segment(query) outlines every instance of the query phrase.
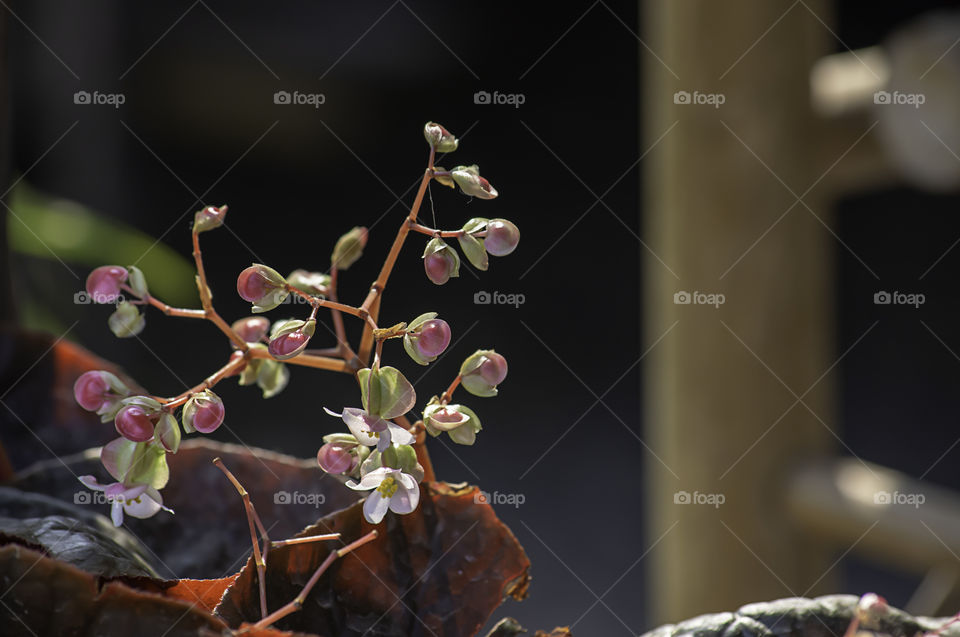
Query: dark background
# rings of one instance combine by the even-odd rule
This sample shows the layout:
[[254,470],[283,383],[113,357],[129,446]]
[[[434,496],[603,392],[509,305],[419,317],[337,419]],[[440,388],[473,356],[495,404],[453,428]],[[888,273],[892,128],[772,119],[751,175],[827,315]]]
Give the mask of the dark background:
[[[438,439],[431,447],[438,476],[526,497],[522,507],[499,506],[498,513],[519,537],[534,564],[530,599],[500,608],[534,629],[575,622],[577,635],[609,635],[645,631],[643,563],[619,579],[650,544],[641,531],[642,464],[650,459],[640,436],[640,321],[640,154],[652,140],[639,141],[640,89],[638,3],[336,3],[274,2],[267,5],[208,0],[199,3],[15,2],[6,44],[12,71],[12,158],[32,186],[85,204],[142,230],[188,255],[190,217],[201,205],[229,203],[228,230],[204,235],[204,252],[219,311],[229,319],[246,315],[246,304],[233,293],[236,273],[255,260],[285,273],[298,267],[325,271],[335,238],[355,224],[372,229],[365,256],[341,278],[341,301],[359,303],[388,249],[427,158],[421,127],[436,119],[461,137],[461,148],[444,163],[476,163],[501,193],[497,201],[474,201],[447,189],[433,187],[437,225],[455,229],[471,216],[506,217],[517,223],[524,235],[518,250],[475,277],[469,271],[439,289],[422,273],[419,236],[409,241],[387,290],[382,324],[409,319],[426,310],[437,310],[454,328],[452,353],[423,372],[390,343],[385,354],[416,382],[420,398],[442,391],[466,354],[492,346],[509,358],[510,374],[497,399],[469,398],[486,426],[475,447],[457,448]],[[955,196],[923,195],[902,186],[839,201],[836,231],[882,278],[884,287],[927,293],[923,309],[886,313],[876,331],[841,364],[844,438],[857,455],[919,476],[955,442],[960,363],[918,322],[918,316],[960,353],[954,278],[960,253],[952,253],[921,282],[917,278],[960,235]],[[36,295],[54,311],[71,338],[121,364],[153,393],[174,395],[224,362],[228,344],[211,326],[149,314],[143,341],[115,341],[105,326],[108,309],[71,303],[80,283],[57,261],[17,257],[13,273],[18,295]],[[318,409],[355,405],[359,397],[349,377],[294,368],[292,382],[281,396],[265,402],[256,390],[227,382],[216,389],[227,403],[227,422],[214,437],[308,457],[338,424]],[[926,9],[956,2],[876,3],[840,1],[837,34],[850,48],[875,44],[896,25]],[[850,344],[878,317],[870,297],[879,284],[839,243],[837,342]],[[896,604],[904,603],[916,582],[846,558],[842,591],[878,590]],[[476,306],[472,295],[481,290],[525,294],[522,307]],[[74,105],[77,90],[124,93],[123,107]],[[276,90],[325,94],[321,108],[272,103]],[[927,479],[960,488],[953,452],[930,470]],[[523,106],[474,104],[478,90],[524,94]],[[317,346],[334,342],[318,328]],[[79,122],[49,153],[43,154],[75,122]],[[421,217],[432,224],[429,205]]]

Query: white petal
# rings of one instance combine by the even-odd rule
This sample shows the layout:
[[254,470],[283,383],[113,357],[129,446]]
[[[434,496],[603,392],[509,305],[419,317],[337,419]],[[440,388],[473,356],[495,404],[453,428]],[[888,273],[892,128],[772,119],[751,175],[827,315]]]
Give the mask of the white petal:
[[91,475],[85,475],[78,478],[80,482],[90,489],[97,491],[105,491],[109,485],[101,485],[95,477]]
[[352,480],[346,483],[349,488],[356,490],[369,490],[378,487],[383,481],[391,469],[385,467],[381,467],[364,475],[359,483]]
[[127,514],[137,518],[143,519],[151,517],[161,510],[161,504],[144,493],[136,500],[128,500],[123,503],[123,509]]
[[113,523],[115,527],[120,527],[123,522],[123,506],[119,500],[114,500],[111,506],[111,516]]
[[368,522],[375,524],[379,524],[382,520],[390,506],[391,499],[383,498],[379,491],[373,491],[368,497],[363,507],[364,515]]
[[[371,435],[371,431],[377,431],[378,423],[383,422],[379,419],[371,416],[361,409],[350,408],[344,410],[342,418],[344,422],[360,443],[366,446],[371,446],[379,443],[378,437]],[[387,430],[384,425],[383,430]]]
[[401,485],[390,501],[390,509],[399,514],[406,514],[411,512],[417,508],[420,494],[419,487],[414,481],[411,489],[405,485]]
[[415,438],[411,433],[402,427],[392,423],[388,423],[388,429],[391,434],[391,441],[399,445],[413,444]]

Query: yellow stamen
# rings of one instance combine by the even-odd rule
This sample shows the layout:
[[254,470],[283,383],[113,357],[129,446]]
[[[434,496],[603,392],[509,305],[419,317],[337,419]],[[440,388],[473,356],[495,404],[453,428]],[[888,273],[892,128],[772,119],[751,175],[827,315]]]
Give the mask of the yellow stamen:
[[399,485],[395,479],[391,476],[387,476],[376,489],[378,490],[384,498],[390,498],[397,492]]

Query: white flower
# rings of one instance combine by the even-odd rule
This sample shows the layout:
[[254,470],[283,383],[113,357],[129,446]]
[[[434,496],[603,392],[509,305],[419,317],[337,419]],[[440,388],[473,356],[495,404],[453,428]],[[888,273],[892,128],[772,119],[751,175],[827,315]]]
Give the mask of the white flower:
[[171,509],[164,506],[162,497],[158,490],[147,485],[137,485],[128,487],[121,482],[117,482],[102,486],[93,475],[79,477],[80,481],[89,488],[95,491],[104,492],[106,498],[111,504],[111,516],[114,526],[118,527],[122,525],[124,513],[142,519],[151,517],[161,510],[173,513]]
[[346,408],[339,414],[328,409],[323,408],[329,415],[341,418],[360,443],[367,446],[376,445],[381,452],[390,446],[391,442],[401,445],[411,444],[415,440],[414,436],[405,429],[392,422],[374,415],[361,408]]
[[375,490],[368,496],[363,508],[364,516],[371,524],[379,524],[383,519],[388,509],[400,514],[407,514],[416,509],[420,496],[419,486],[413,477],[399,470],[386,467],[382,467],[364,475],[359,483],[351,480],[346,483],[348,487],[357,490]]

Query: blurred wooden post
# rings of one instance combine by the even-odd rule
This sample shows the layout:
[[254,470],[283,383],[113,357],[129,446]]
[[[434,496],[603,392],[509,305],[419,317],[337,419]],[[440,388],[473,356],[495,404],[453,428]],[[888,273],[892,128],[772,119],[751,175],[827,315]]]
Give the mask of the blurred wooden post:
[[[790,473],[800,462],[834,453],[834,438],[826,427],[838,426],[832,400],[835,375],[826,375],[807,396],[802,395],[829,369],[845,346],[833,343],[832,273],[836,239],[789,191],[802,195],[844,150],[831,143],[836,155],[825,161],[817,147],[820,128],[811,111],[808,78],[812,63],[830,49],[831,35],[811,12],[830,23],[830,3],[826,0],[728,0],[724,2],[649,0],[642,3],[641,35],[657,57],[642,48],[643,150],[678,122],[644,160],[644,239],[676,276],[651,257],[645,260],[644,341],[651,344],[676,321],[676,328],[645,358],[645,439],[670,470],[648,456],[645,496],[648,544],[677,522],[647,557],[650,625],[709,612],[731,610],[745,603],[786,596],[821,593],[829,589],[832,556],[823,545],[796,528],[786,515],[785,487]],[[726,302],[719,308],[674,304],[675,292],[724,293]],[[675,491],[724,494],[722,506],[674,504]],[[721,106],[675,103],[675,92],[724,95]],[[808,192],[803,200],[826,224],[830,223],[823,187]],[[792,389],[823,421],[795,401]]]

